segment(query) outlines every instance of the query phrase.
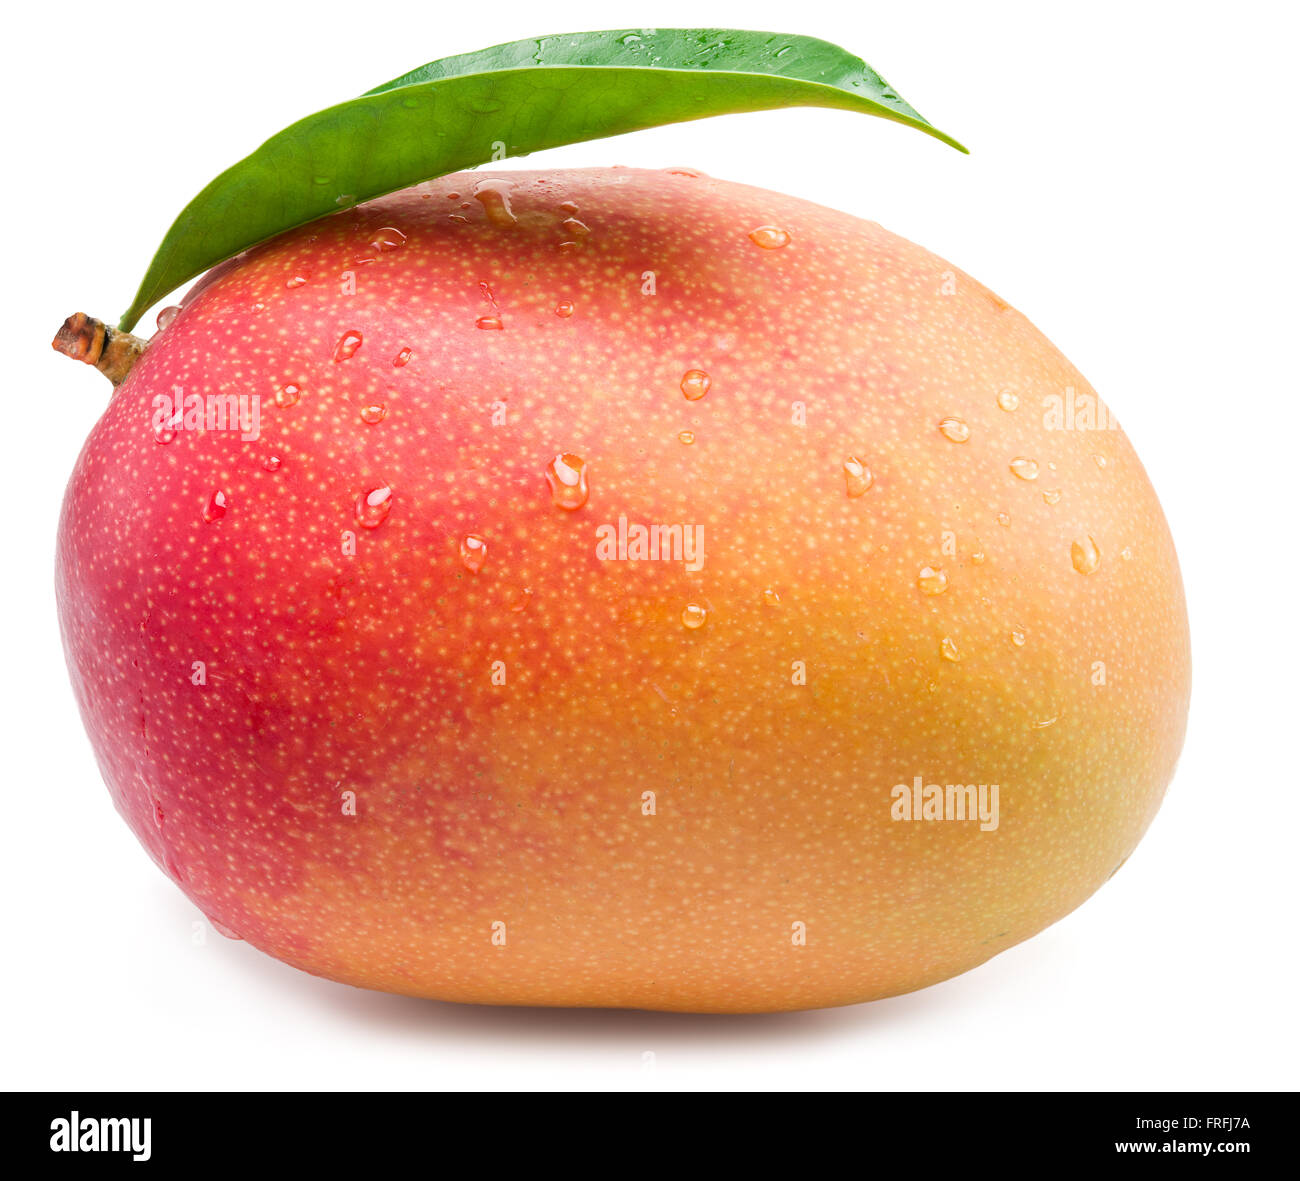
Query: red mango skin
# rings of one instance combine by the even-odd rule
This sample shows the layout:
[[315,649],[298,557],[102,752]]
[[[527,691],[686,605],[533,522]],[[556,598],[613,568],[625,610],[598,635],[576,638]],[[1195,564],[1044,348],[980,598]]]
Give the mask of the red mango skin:
[[[835,1006],[908,992],[965,971],[1059,919],[1093,893],[1129,855],[1157,810],[1182,745],[1189,694],[1189,637],[1176,554],[1155,495],[1122,430],[1048,429],[1044,399],[1097,394],[1027,319],[957,268],[872,223],[786,196],[672,169],[450,175],[287,233],[210,272],[116,391],[75,466],[63,508],[56,561],[59,614],[76,697],[114,803],[153,858],[218,927],[302,970],[366,988],[462,1002],[744,1012]],[[186,430],[155,440],[154,397],[184,392],[259,396],[261,434]],[[702,526],[705,562],[601,560],[596,528],[629,522]],[[999,822],[894,820],[895,785],[999,784]],[[545,470],[563,452],[584,459],[590,495],[572,512],[554,503]],[[357,498],[391,489],[383,523],[361,526]],[[851,497],[843,466],[852,456],[870,470],[870,488]],[[688,400],[680,383],[694,369],[712,378],[704,398]],[[487,542],[479,570],[461,557],[468,534]],[[347,333],[362,338],[350,358],[334,359]],[[1035,460],[1036,480],[1013,473],[1016,458]],[[688,605],[705,608],[703,626],[684,626]]]

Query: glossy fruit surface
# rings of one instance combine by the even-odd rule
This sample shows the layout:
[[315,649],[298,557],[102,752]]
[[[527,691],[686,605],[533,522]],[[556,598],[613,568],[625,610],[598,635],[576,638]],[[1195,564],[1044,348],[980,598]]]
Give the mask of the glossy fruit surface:
[[[296,967],[365,987],[461,1001],[725,1011],[777,1010],[850,1003],[919,988],[975,966],[1078,906],[1126,859],[1155,813],[1182,744],[1189,688],[1189,642],[1177,560],[1158,502],[1134,453],[1080,374],[1018,312],[946,261],[850,215],[688,171],[605,170],[452,175],[291,232],[211,272],[155,337],[92,433],[67,490],[58,548],[59,610],[77,698],[115,803],[151,854],[215,923]],[[999,787],[994,821],[897,818],[916,783]],[[193,399],[248,412],[243,427],[168,411]],[[699,548],[640,558],[636,528]]]

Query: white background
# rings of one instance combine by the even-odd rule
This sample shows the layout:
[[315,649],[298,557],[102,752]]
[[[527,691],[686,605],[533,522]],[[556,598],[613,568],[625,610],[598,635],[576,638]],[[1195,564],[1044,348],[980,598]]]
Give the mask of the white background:
[[[115,14],[80,3],[7,15],[4,339],[8,342],[4,575],[3,973],[0,1084],[11,1089],[443,1088],[1276,1089],[1296,1086],[1297,641],[1297,336],[1295,10],[1288,4],[734,3],[398,3],[194,6],[128,0]],[[64,671],[51,588],[56,516],[65,479],[109,392],[101,378],[50,351],[52,332],[75,309],[115,320],[173,215],[213,175],[290,121],[434,58],[525,36],[590,28],[712,24],[821,35],[867,58],[926,116],[971,146],[968,159],[911,130],[844,112],[798,110],[679,125],[533,156],[525,166],[687,165],[869,217],[951,259],[1022,309],[1083,370],[1123,421],[1161,497],[1180,550],[1192,621],[1195,689],[1187,746],[1163,810],[1125,869],[1071,917],[969,974],[914,995],[835,1011],[735,1018],[461,1007],[368,993],[311,978],[218,935],[193,943],[194,908],[152,864],[113,810],[90,755]]]

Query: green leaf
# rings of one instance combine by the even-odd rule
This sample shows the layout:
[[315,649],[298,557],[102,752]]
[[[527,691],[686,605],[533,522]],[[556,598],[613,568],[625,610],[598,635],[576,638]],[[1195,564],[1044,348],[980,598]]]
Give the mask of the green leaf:
[[212,181],[186,207],[167,232],[120,327],[129,331],[152,303],[210,267],[280,233],[323,216],[428,179],[503,158],[672,123],[717,115],[801,105],[859,111],[914,127],[964,152],[966,148],[930,125],[866,64],[834,45],[812,38],[735,30],[665,29],[581,33],[515,42],[430,63],[350,101],[326,109],[294,123]]

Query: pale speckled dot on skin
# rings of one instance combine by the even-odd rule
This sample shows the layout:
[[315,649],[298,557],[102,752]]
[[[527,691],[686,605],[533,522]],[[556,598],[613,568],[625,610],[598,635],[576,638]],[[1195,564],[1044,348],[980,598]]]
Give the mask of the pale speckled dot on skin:
[[[1188,635],[1175,553],[1153,491],[1122,433],[1045,429],[1041,399],[1091,387],[1024,317],[952,266],[870,223],[787,197],[683,172],[604,171],[450,176],[287,234],[205,278],[118,391],[77,464],[65,505],[57,559],[60,612],[77,696],[115,802],[141,840],[207,914],[266,951],[307,970],[368,987],[456,1000],[735,1011],[838,1005],[918,988],[971,967],[1078,906],[1127,856],[1153,816],[1181,748],[1188,692]],[[262,396],[261,438],[181,430],[161,445],[150,428],[151,397],[174,388]],[[890,789],[919,775],[938,783],[999,783],[1000,826],[891,821]],[[627,519],[704,527],[705,567],[597,560],[595,527]],[[584,461],[585,504],[556,506],[547,465],[567,455]],[[1011,464],[1030,458],[1060,496],[1052,503]],[[359,528],[356,511],[374,493],[386,511],[374,528]],[[472,195],[497,179],[513,217]],[[703,396],[682,397],[690,372],[708,374]],[[461,547],[482,539],[480,568],[468,569]]]

